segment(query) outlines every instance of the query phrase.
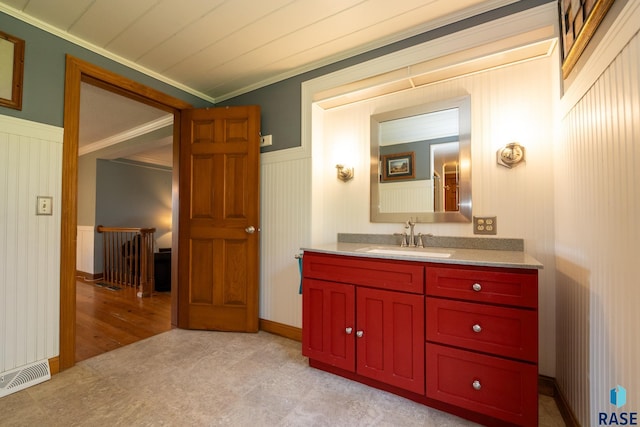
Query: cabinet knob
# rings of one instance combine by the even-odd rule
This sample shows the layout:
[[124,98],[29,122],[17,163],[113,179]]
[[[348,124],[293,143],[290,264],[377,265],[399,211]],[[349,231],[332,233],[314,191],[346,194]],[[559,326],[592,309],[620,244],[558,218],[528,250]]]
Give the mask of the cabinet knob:
[[356,336],[359,338],[362,338],[364,334],[365,333],[361,330],[360,330],[356,332]]
[[348,334],[348,335],[352,334],[353,329],[351,327],[347,327],[345,330],[346,334]]
[[472,286],[473,291],[478,292],[480,292],[482,290],[482,286],[478,283],[474,283]]
[[472,387],[476,390],[480,390],[482,388],[481,384],[479,380],[474,380],[472,384]]
[[474,324],[472,328],[474,332],[478,333],[482,331],[482,327],[478,324]]

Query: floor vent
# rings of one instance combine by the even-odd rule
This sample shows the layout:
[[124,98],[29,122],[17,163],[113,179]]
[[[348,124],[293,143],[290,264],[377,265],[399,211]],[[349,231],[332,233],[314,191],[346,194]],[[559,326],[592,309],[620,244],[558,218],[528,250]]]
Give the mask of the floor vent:
[[0,398],[31,386],[45,381],[51,379],[49,364],[47,360],[38,362],[18,368],[8,372],[0,373]]

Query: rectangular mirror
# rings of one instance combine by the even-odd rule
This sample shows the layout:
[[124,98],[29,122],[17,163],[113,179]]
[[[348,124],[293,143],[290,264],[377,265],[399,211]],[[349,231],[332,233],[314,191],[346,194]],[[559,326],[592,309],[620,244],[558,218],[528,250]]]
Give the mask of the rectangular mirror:
[[371,198],[371,222],[404,222],[411,217],[422,223],[447,222],[470,222],[472,218],[471,207],[470,98],[466,96],[458,98],[392,111],[371,116]]
[[25,41],[0,31],[0,105],[3,106],[20,110],[22,106],[22,90],[24,61],[24,51]]

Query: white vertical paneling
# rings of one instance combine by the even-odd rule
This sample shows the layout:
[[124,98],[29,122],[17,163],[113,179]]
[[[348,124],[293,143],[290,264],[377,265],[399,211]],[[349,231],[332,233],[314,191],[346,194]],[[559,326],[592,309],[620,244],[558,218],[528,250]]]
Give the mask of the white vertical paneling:
[[640,324],[640,291],[637,276],[640,206],[640,41],[637,31],[640,24],[635,20],[636,34],[589,89],[569,110],[562,122],[563,138],[556,157],[556,214],[558,314],[558,381],[581,425],[598,425],[597,413],[616,411],[609,403],[609,390],[619,384],[627,389],[627,405],[620,410],[640,411],[640,343],[637,329]]
[[297,260],[293,257],[300,252],[300,248],[308,244],[311,225],[310,207],[311,203],[310,184],[310,158],[277,160],[263,163],[261,169],[261,257],[260,318],[301,328],[302,310],[301,296],[299,292],[300,277]]
[[85,273],[94,274],[94,251],[95,229],[93,226],[77,226],[76,257],[76,270]]
[[[59,340],[59,278],[60,204],[62,146],[62,129],[0,115],[0,339],[0,373],[29,363],[56,356],[58,352]],[[53,216],[35,216],[36,199],[38,195],[53,197]]]
[[391,182],[380,185],[379,195],[380,197],[380,212],[429,212],[434,210],[434,198],[432,195],[434,191],[433,180],[414,180],[416,181],[396,182]]
[[[558,95],[556,56],[550,56],[366,101],[325,111],[323,130],[314,140],[314,168],[319,168],[322,177],[313,183],[314,198],[323,198],[321,213],[314,210],[314,225],[322,228],[322,239],[314,239],[314,243],[335,241],[337,233],[386,233],[403,232],[402,225],[371,223],[369,219],[369,161],[370,115],[406,107],[470,94],[472,129],[471,133],[473,214],[477,216],[498,216],[498,237],[524,238],[526,251],[545,265],[540,272],[540,374],[555,376],[555,283],[553,182],[554,116]],[[527,148],[526,164],[511,169],[496,165],[496,152],[499,147],[517,140]],[[448,236],[474,236],[470,223],[445,223],[441,224],[418,224],[415,231]],[[359,157],[355,160],[355,179],[346,183],[336,180],[335,164],[345,152],[355,151]],[[322,164],[316,163],[316,144],[323,147]]]

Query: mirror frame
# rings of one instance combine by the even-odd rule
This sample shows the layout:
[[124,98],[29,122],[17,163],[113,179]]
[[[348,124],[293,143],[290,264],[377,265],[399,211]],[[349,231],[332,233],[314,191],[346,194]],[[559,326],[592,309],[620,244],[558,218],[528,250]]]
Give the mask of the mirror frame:
[[10,43],[13,47],[13,56],[12,60],[2,57],[0,61],[8,61],[2,64],[2,68],[6,70],[11,70],[12,73],[10,81],[7,81],[7,87],[3,88],[8,90],[11,94],[10,98],[4,98],[0,97],[0,106],[22,110],[22,93],[23,85],[24,63],[25,41],[21,39],[0,31],[0,40]]
[[[471,118],[470,97],[466,95],[461,97],[434,102],[373,115],[371,116],[370,151],[370,222],[397,223],[406,222],[410,217],[419,223],[472,222],[471,171]],[[459,183],[459,210],[454,212],[393,212],[383,213],[378,210],[380,202],[378,189],[379,179],[379,126],[381,122],[448,109],[458,108],[459,114],[459,162],[460,166]]]

